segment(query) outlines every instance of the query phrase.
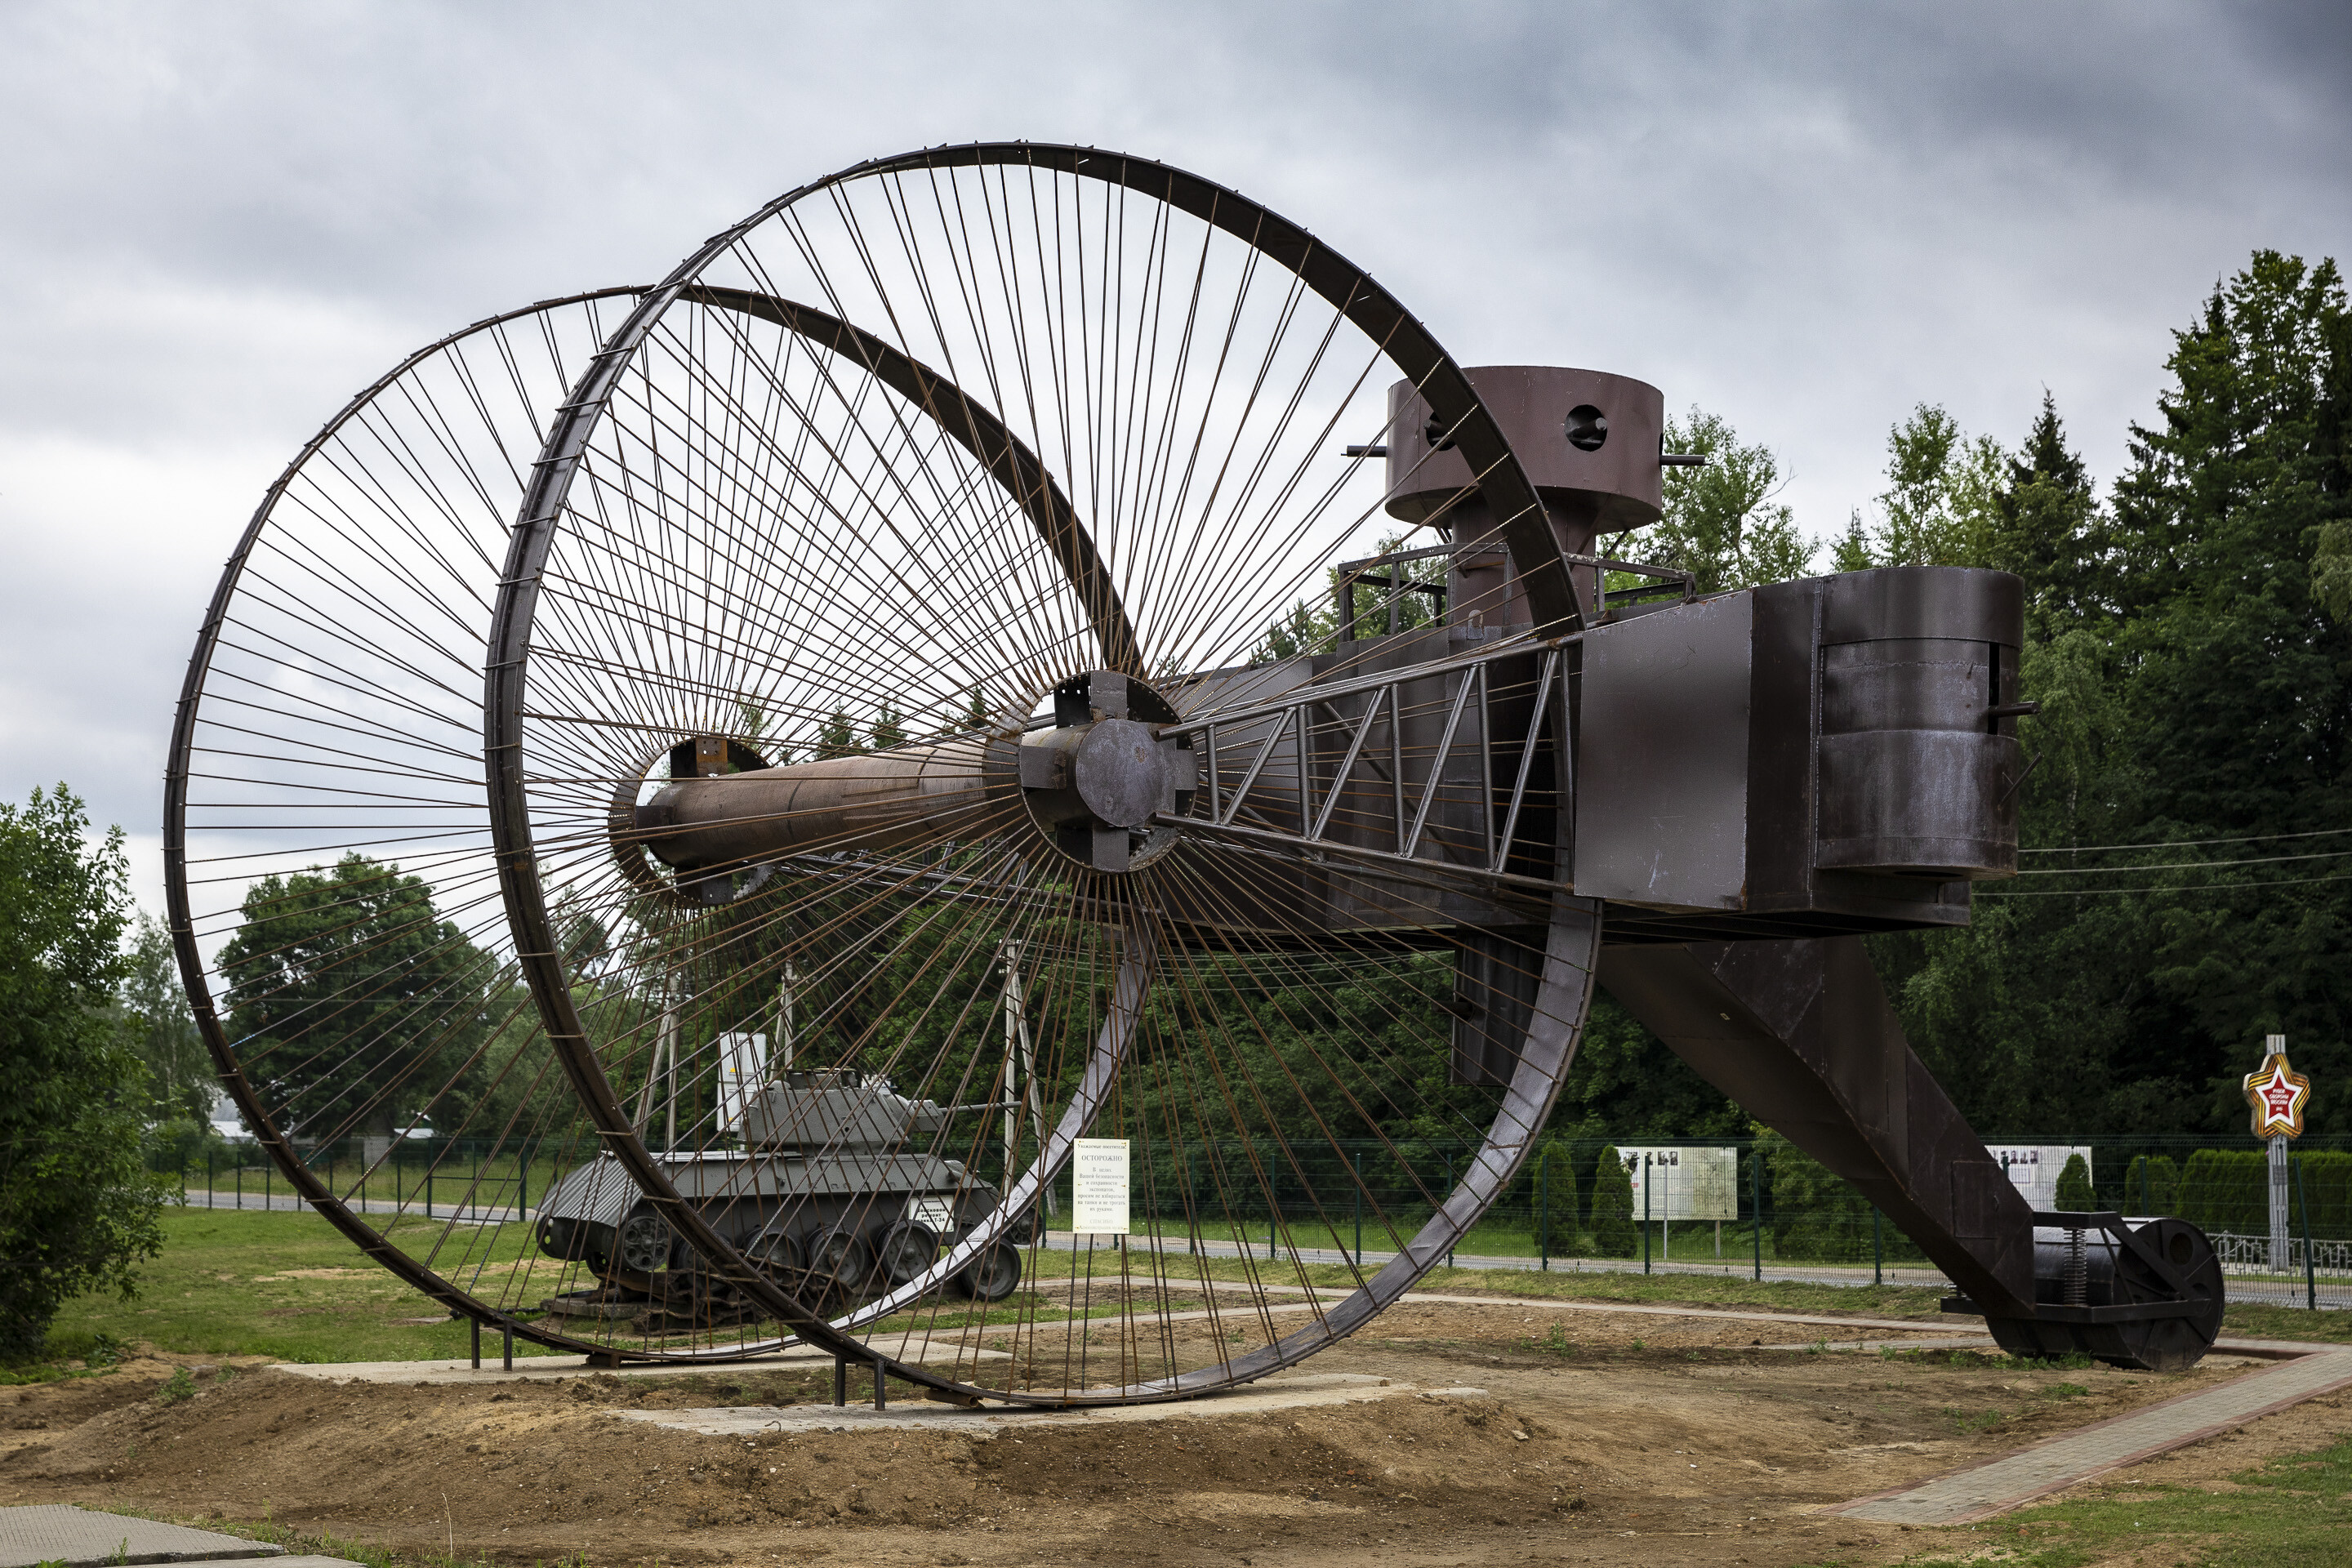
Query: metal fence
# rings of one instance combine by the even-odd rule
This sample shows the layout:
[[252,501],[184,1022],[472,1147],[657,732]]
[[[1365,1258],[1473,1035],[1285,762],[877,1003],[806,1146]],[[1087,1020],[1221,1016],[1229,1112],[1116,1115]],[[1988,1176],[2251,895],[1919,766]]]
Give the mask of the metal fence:
[[[1779,1138],[1746,1140],[1549,1138],[1451,1257],[1464,1268],[1729,1273],[1756,1279],[1940,1286],[1945,1280],[1913,1243],[1854,1190]],[[1131,1142],[1131,1245],[1377,1267],[1413,1235],[1466,1169],[1475,1144],[1426,1140],[1332,1144],[1268,1138],[1224,1142]],[[2291,1163],[2287,1237],[2273,1236],[2263,1154],[2250,1138],[2054,1136],[1990,1141],[1995,1152],[2040,1152],[2047,1164],[2021,1184],[2035,1207],[2115,1209],[2132,1215],[2177,1215],[2204,1227],[2220,1251],[2231,1299],[2328,1310],[2352,1307],[2352,1139],[2303,1139]],[[354,1139],[306,1151],[305,1164],[362,1212],[486,1224],[530,1217],[531,1199],[562,1175],[567,1162],[550,1150],[493,1143]],[[302,1202],[254,1144],[215,1145],[184,1154],[178,1170],[184,1204],[219,1209],[289,1210]],[[1643,1174],[1640,1152],[1682,1151],[1689,1166],[1708,1166],[1708,1181]],[[1054,1202],[1046,1216],[1049,1246],[1086,1246],[1067,1232],[1066,1204]]]

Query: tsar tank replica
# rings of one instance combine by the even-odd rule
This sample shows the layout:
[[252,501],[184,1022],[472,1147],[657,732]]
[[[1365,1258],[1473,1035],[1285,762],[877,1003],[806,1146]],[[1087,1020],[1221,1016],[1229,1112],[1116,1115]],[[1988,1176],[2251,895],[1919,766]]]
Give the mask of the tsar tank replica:
[[[919,1150],[937,1142],[949,1110],[898,1093],[885,1079],[849,1068],[790,1071],[746,1099],[740,1121],[744,1148],[654,1156],[667,1180],[693,1197],[726,1240],[799,1296],[838,1313],[917,1278],[998,1205],[1000,1192],[960,1162]],[[544,1303],[556,1315],[638,1319],[648,1331],[718,1324],[761,1315],[674,1231],[616,1159],[604,1153],[566,1173],[549,1192],[539,1209],[536,1242],[551,1258],[586,1263],[601,1283]],[[950,1293],[988,1302],[1007,1298],[1020,1280],[1019,1238],[1008,1233],[945,1282]]]

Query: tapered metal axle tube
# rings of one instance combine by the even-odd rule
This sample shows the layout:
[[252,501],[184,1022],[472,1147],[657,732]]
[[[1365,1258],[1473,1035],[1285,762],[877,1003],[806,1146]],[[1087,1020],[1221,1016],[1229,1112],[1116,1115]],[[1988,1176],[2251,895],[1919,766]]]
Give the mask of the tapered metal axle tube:
[[[1165,847],[1165,835],[1150,825],[1155,814],[1187,809],[1198,777],[1189,742],[1160,737],[1176,711],[1150,689],[1117,672],[1096,669],[1055,688],[1050,726],[1041,720],[1020,733],[971,733],[873,752],[768,767],[740,767],[737,760],[752,756],[743,742],[698,736],[673,751],[673,778],[652,799],[627,810],[616,800],[611,825],[625,867],[641,847],[707,901],[727,901],[735,874],[790,856],[834,849],[866,854],[972,838],[1027,823],[1073,858],[1097,870],[1126,871]],[[676,777],[681,763],[696,771]]]
[[864,754],[675,780],[634,811],[627,833],[664,865],[682,873],[733,870],[786,856],[829,848],[878,851],[984,832],[991,808],[982,776],[988,741],[976,734]]

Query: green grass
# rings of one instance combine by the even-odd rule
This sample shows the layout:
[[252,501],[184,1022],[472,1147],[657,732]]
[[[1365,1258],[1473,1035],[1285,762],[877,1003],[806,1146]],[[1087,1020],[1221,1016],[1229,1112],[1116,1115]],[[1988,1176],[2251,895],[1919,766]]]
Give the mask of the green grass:
[[[2177,1485],[2124,1486],[2105,1496],[2021,1510],[1968,1531],[1952,1532],[1970,1548],[1965,1559],[1930,1553],[1906,1562],[1915,1568],[2011,1562],[2023,1568],[2074,1568],[2126,1549],[2156,1553],[2149,1562],[2193,1563],[2199,1568],[2329,1568],[2347,1560],[2345,1528],[2352,1514],[2352,1437],[2315,1451],[2285,1456],[2230,1477],[2232,1490],[2214,1492]],[[1983,1548],[2008,1545],[2010,1556],[1987,1556]]]
[[[140,1296],[129,1303],[95,1294],[69,1303],[55,1325],[63,1333],[105,1334],[125,1343],[143,1341],[164,1352],[207,1355],[263,1355],[301,1363],[450,1359],[467,1354],[470,1335],[466,1322],[402,1323],[394,1320],[434,1316],[440,1309],[367,1258],[321,1218],[311,1213],[172,1209],[163,1212],[164,1248],[142,1268]],[[444,1228],[420,1220],[398,1226],[392,1237],[427,1246]],[[524,1245],[517,1234],[498,1243],[501,1255]],[[292,1277],[299,1270],[339,1270],[315,1278]],[[518,1342],[517,1354],[547,1353]]]
[[[1484,1257],[1595,1260],[1600,1258],[1589,1232],[1556,1216],[1543,1236],[1531,1215],[1489,1215],[1465,1234],[1454,1249],[1458,1254]],[[1718,1252],[1713,1222],[1651,1223],[1650,1235],[1653,1259],[1681,1264],[1719,1265],[1735,1269],[1752,1266],[1755,1256],[1752,1226],[1725,1222]],[[1286,1215],[1276,1232],[1278,1248],[1356,1250],[1358,1231],[1342,1203],[1317,1214]],[[1365,1216],[1361,1231],[1362,1247],[1372,1253],[1394,1252],[1429,1218],[1425,1211]],[[1768,1224],[1762,1251],[1764,1263],[1858,1268],[1874,1267],[1869,1235],[1864,1230],[1846,1257],[1827,1258],[1810,1251],[1782,1254]],[[1252,1248],[1263,1258],[1267,1249],[1268,1223],[1262,1217],[1249,1221],[1203,1222],[1196,1227],[1204,1237]],[[1930,1266],[1892,1228],[1885,1234],[1885,1267],[1918,1268]],[[1181,1237],[1183,1221],[1138,1216],[1139,1227],[1163,1223],[1170,1237]],[[1640,1267],[1640,1243],[1637,1237],[1625,1262]]]
[[[70,1364],[104,1346],[146,1342],[165,1352],[205,1355],[264,1355],[299,1362],[433,1360],[462,1357],[469,1345],[468,1325],[438,1317],[435,1305],[374,1264],[323,1220],[309,1212],[165,1209],[165,1250],[144,1268],[141,1298],[127,1304],[95,1295],[71,1302],[56,1325],[59,1336],[45,1366],[0,1372],[0,1384],[79,1374]],[[1937,1289],[1754,1281],[1734,1276],[1642,1274],[1630,1269],[1554,1272],[1438,1268],[1419,1288],[1444,1293],[1864,1315],[1933,1323],[1942,1321]],[[1172,1284],[1180,1289],[1202,1268],[1213,1279],[1348,1289],[1356,1282],[1348,1267],[1177,1256],[1166,1259]],[[2242,1304],[2230,1308],[2224,1331],[2255,1337],[2352,1342],[2352,1315]],[[456,1233],[502,1265],[531,1247],[521,1226]],[[1049,1252],[1025,1258],[1039,1283],[1087,1269],[1089,1255]],[[391,1235],[425,1248],[443,1238],[445,1226],[405,1219]],[[942,1305],[956,1323],[1003,1321],[1003,1309],[984,1312]],[[1116,1272],[1116,1253],[1104,1248],[1090,1258],[1097,1279]],[[1149,1257],[1130,1249],[1128,1267],[1139,1277],[1148,1270]],[[517,1354],[548,1353],[518,1341]],[[307,1270],[335,1270],[314,1278],[295,1277]]]
[[2222,1333],[2234,1337],[2340,1342],[2352,1342],[2352,1311],[2314,1311],[2260,1303],[2231,1303],[2225,1310]]

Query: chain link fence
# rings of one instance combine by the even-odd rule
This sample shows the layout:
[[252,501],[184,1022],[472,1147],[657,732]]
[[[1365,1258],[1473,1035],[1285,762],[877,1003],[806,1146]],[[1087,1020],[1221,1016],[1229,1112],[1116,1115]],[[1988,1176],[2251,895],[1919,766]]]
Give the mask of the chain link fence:
[[[1549,1137],[1451,1256],[1460,1267],[1740,1275],[1755,1279],[1940,1286],[1944,1277],[1856,1191],[1776,1135],[1747,1140],[1645,1141]],[[2352,1139],[2305,1137],[2292,1152],[2284,1236],[2273,1234],[2265,1155],[2251,1138],[2044,1136],[1988,1142],[2032,1206],[2176,1215],[2206,1229],[2219,1251],[2232,1299],[2329,1310],[2352,1307]],[[1226,1142],[1131,1142],[1131,1246],[1377,1268],[1409,1241],[1467,1170],[1476,1144],[1427,1139],[1339,1144],[1261,1139]],[[311,1173],[362,1211],[467,1224],[525,1219],[566,1164],[548,1150],[488,1142],[352,1138],[303,1152]],[[256,1144],[214,1142],[175,1152],[182,1203],[215,1209],[295,1210],[304,1202]],[[1067,1231],[1067,1180],[1047,1215],[1048,1246],[1084,1246]]]

